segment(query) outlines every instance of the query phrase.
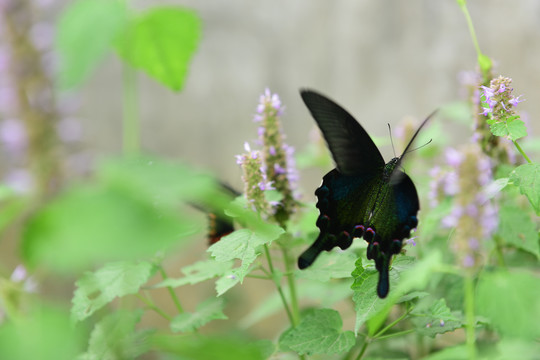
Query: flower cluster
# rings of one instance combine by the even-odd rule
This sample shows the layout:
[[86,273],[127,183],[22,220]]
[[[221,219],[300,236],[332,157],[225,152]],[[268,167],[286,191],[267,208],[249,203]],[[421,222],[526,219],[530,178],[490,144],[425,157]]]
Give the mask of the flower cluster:
[[2,0],[0,4],[1,9],[0,16],[0,142],[8,156],[3,163],[2,169],[4,182],[17,191],[24,192],[34,191],[42,195],[56,191],[61,181],[66,167],[74,163],[68,158],[65,164],[59,156],[61,145],[74,147],[68,151],[77,157],[77,167],[81,163],[80,150],[81,125],[73,116],[73,99],[57,99],[54,89],[54,55],[52,49],[54,37],[54,26],[40,19],[49,17],[47,13],[51,8],[51,1],[26,1]]
[[489,86],[482,85],[482,76],[477,72],[467,72],[461,74],[460,79],[463,86],[466,90],[471,107],[474,121],[474,130],[472,141],[480,145],[482,151],[494,160],[493,165],[504,164],[513,164],[517,161],[510,142],[505,138],[492,135],[488,121],[500,121],[514,115],[514,108],[522,101],[521,96],[515,97],[512,94],[513,89],[510,87],[512,80],[501,76],[490,81]]
[[519,103],[525,101],[520,99],[521,95],[515,98],[512,94],[513,88],[510,87],[512,79],[501,76],[490,81],[490,87],[484,86],[480,86],[482,90],[483,110],[482,115],[487,116],[491,115],[494,118],[498,120],[503,120],[510,116],[514,116],[514,112],[513,108],[517,106]]
[[260,151],[255,150],[251,150],[249,144],[245,142],[244,147],[246,153],[241,155],[236,155],[237,162],[241,167],[243,172],[242,179],[244,183],[244,194],[252,209],[264,216],[268,216],[270,208],[270,205],[266,199],[264,191],[272,189],[272,184],[268,182],[264,167],[263,166],[262,157]]
[[[270,203],[272,209],[271,214],[277,222],[283,225],[295,210],[297,205],[295,190],[298,177],[293,156],[294,150],[293,148],[284,143],[284,135],[282,131],[279,117],[283,114],[284,108],[278,95],[271,93],[269,89],[265,89],[265,93],[261,95],[254,121],[260,125],[258,129],[259,143],[262,147],[262,151],[261,170],[264,176],[264,181],[269,181],[272,185],[273,189],[280,193],[281,197],[280,201]],[[244,182],[251,181],[244,175]]]
[[0,277],[0,325],[5,317],[12,317],[27,310],[30,306],[28,294],[35,293],[38,291],[38,285],[34,278],[28,274],[26,268],[22,265],[18,265],[14,270],[9,279]]
[[481,241],[491,236],[496,229],[498,224],[497,207],[486,195],[484,189],[492,180],[491,165],[490,159],[484,155],[478,145],[472,144],[466,146],[459,150],[451,149],[446,150],[446,161],[448,165],[446,168],[437,168],[431,172],[434,180],[431,186],[431,198],[432,204],[437,204],[443,196],[453,197],[453,207],[451,213],[442,220],[442,226],[455,229],[451,247],[455,253],[459,265],[470,270],[481,263],[482,251]]

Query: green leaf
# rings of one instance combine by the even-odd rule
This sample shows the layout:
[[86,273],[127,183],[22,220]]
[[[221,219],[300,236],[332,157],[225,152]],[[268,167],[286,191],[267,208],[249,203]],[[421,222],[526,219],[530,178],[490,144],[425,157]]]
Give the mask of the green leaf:
[[265,232],[259,231],[255,232],[249,229],[240,229],[224,237],[218,242],[212,245],[208,250],[217,261],[222,262],[227,262],[236,259],[240,259],[242,263],[240,267],[234,272],[234,276],[239,278],[241,284],[244,277],[249,271],[250,266],[261,252],[262,245],[270,243],[284,233],[284,229],[276,225],[272,227],[268,227]]
[[189,62],[197,46],[200,36],[200,19],[193,11],[170,6],[168,7],[155,7],[132,20],[131,24],[118,44],[117,51],[120,56],[131,65],[144,71],[150,76],[177,92],[182,88],[187,71]]
[[28,313],[18,317],[12,321],[5,321],[0,328],[0,359],[13,360],[40,359],[73,360],[84,350],[84,335],[80,327],[73,328],[66,310],[35,303],[27,309]]
[[363,270],[359,268],[351,275],[356,279],[351,287],[354,291],[353,300],[355,303],[355,310],[357,314],[355,329],[356,334],[365,322],[371,319],[377,319],[370,323],[370,336],[379,329],[390,310],[393,305],[397,303],[408,293],[414,290],[423,290],[427,285],[435,268],[441,263],[441,253],[434,251],[420,261],[414,262],[413,258],[405,256],[397,256],[394,260],[390,272],[390,291],[388,296],[384,299],[380,299],[376,293],[376,288],[378,280],[378,273],[372,268]]
[[210,321],[218,319],[227,319],[227,316],[223,313],[224,303],[221,298],[211,298],[198,305],[195,313],[181,313],[172,320],[170,325],[173,332],[189,332],[198,329]]
[[536,341],[527,341],[519,339],[502,339],[497,345],[498,354],[492,358],[495,360],[512,360],[516,358],[516,354],[519,354],[519,360],[537,360],[540,353],[540,344]]
[[279,340],[280,347],[293,350],[300,354],[334,354],[346,352],[354,346],[355,342],[355,338],[352,331],[342,331],[342,321],[338,312],[331,309],[316,309],[308,312],[302,319],[298,326],[283,333]]
[[452,331],[463,326],[461,318],[458,314],[453,312],[447,307],[445,299],[440,299],[432,303],[430,307],[425,310],[418,306],[412,313],[416,316],[413,321],[415,325],[417,333],[435,338],[436,335]]
[[57,197],[35,213],[25,226],[23,237],[22,250],[25,260],[32,266],[43,264],[60,273],[84,270],[97,263],[131,259],[152,256],[155,252],[165,250],[195,231],[194,222],[187,216],[182,216],[172,209],[163,208],[138,194],[118,187],[113,188],[100,184],[73,187]]
[[148,351],[148,346],[146,339],[148,335],[148,331],[136,331],[135,326],[139,322],[142,315],[142,310],[134,311],[125,310],[107,315],[96,324],[90,336],[87,352],[83,354],[76,360],[111,360],[134,359]]
[[527,130],[524,121],[520,120],[518,116],[509,117],[503,121],[494,122],[490,124],[490,130],[493,135],[498,136],[505,137],[513,141],[523,137],[527,136]]
[[324,252],[319,255],[316,262],[308,268],[303,270],[297,270],[295,273],[297,278],[303,278],[325,282],[329,281],[330,279],[341,278],[349,278],[355,266],[356,255],[351,252]]
[[[345,282],[332,282],[324,283],[317,281],[304,281],[298,284],[297,291],[299,298],[311,301],[318,301],[317,305],[320,307],[331,307],[343,300],[351,298],[351,290],[349,285]],[[259,303],[255,309],[245,316],[239,323],[241,327],[246,328],[250,327],[266,318],[283,311],[283,303],[279,294],[275,291],[271,296],[267,296],[263,301]],[[283,292],[285,297],[289,299],[289,287],[284,287]]]
[[443,350],[433,353],[422,359],[424,360],[470,360],[468,349],[465,345],[459,345],[457,346],[444,348]]
[[75,291],[72,301],[73,305],[71,310],[72,316],[75,320],[81,321],[92,315],[96,311],[112,301],[117,297],[122,297],[129,294],[134,294],[138,292],[141,286],[147,282],[152,275],[153,265],[147,262],[117,262],[108,264],[94,272],[86,272],[76,283],[77,288]]
[[59,55],[60,65],[59,79],[61,88],[68,89],[78,85],[88,77],[105,55],[126,24],[126,17],[125,8],[120,1],[110,0],[78,0],[70,2],[66,9],[62,13],[58,24],[56,40],[56,49]]
[[393,304],[397,302],[403,293],[397,294],[394,289],[398,283],[400,273],[405,269],[410,267],[414,258],[403,256],[397,256],[393,262],[389,273],[390,279],[390,296],[384,299],[379,298],[376,291],[378,280],[378,273],[373,267],[363,268],[361,261],[357,261],[355,269],[352,274],[354,281],[350,288],[354,291],[353,300],[355,304],[356,318],[355,333],[358,333],[359,329],[365,322],[379,314],[385,309],[389,309]]
[[511,172],[509,178],[512,183],[519,188],[521,194],[526,196],[534,209],[537,215],[540,215],[540,164],[529,163],[520,166]]
[[236,268],[231,270],[219,279],[217,280],[215,285],[217,296],[220,296],[239,283],[241,278],[237,273],[247,273],[251,270],[249,269],[245,271],[240,268]]
[[[376,289],[378,280],[378,272],[373,269],[365,269],[357,274],[354,279],[354,283],[351,287],[354,292],[353,296],[353,300],[355,304],[356,318],[355,333],[357,333],[362,325],[368,320],[380,312],[379,311],[385,307],[388,298],[382,299],[379,298],[376,293]],[[391,288],[393,288],[395,276],[391,276]]]
[[505,206],[499,210],[499,228],[498,232],[507,245],[513,246],[533,254],[540,260],[540,245],[538,241],[538,236],[535,224],[529,215],[519,208],[514,206]]
[[260,341],[254,341],[236,336],[218,336],[186,335],[176,336],[157,334],[152,339],[153,347],[166,353],[180,356],[181,359],[198,360],[218,359],[221,360],[263,360],[269,358],[275,348],[271,342],[266,340]]
[[154,288],[169,287],[177,287],[189,284],[193,285],[219,276],[229,272],[233,264],[233,261],[225,262],[219,262],[211,258],[210,260],[200,261],[188,266],[182,268],[182,272],[186,275],[184,277],[175,279],[176,278],[169,278],[153,286]]
[[206,173],[196,170],[184,164],[153,157],[135,157],[133,158],[112,158],[100,162],[97,172],[97,176],[100,181],[110,186],[125,189],[147,200],[160,207],[170,208],[176,211],[180,202],[201,203],[209,203],[216,207],[226,207],[231,200],[230,195],[223,193],[215,178]]
[[7,187],[0,185],[0,231],[2,231],[27,210],[29,199],[15,194],[13,190]]
[[477,286],[477,298],[476,305],[477,314],[487,317],[500,334],[509,338],[532,339],[537,339],[540,335],[540,328],[538,325],[538,319],[540,319],[540,303],[538,300],[538,289],[540,289],[540,278],[532,274],[525,272],[501,272],[487,273],[480,277]]

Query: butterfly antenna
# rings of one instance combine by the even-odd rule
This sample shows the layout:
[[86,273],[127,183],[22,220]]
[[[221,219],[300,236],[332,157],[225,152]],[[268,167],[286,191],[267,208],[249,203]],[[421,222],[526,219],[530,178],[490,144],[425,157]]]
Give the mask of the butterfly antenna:
[[[430,144],[431,143],[433,139],[430,139],[428,142],[420,146],[410,150],[406,150],[408,151],[406,153],[410,153],[418,150]],[[403,154],[404,156],[405,154],[405,153]]]
[[393,140],[391,127],[390,123],[387,123],[389,131],[389,134],[390,138],[393,151],[394,157],[396,157],[396,154],[394,145]]

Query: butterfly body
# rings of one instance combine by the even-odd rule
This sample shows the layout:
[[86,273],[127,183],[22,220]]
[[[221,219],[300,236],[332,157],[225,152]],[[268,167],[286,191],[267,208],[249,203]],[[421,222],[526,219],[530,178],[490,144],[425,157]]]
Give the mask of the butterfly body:
[[317,201],[316,205],[320,212],[316,225],[320,229],[320,233],[314,244],[302,254],[298,261],[299,268],[303,269],[311,265],[323,250],[328,251],[337,246],[344,250],[351,245],[353,238],[364,238],[368,243],[367,258],[375,260],[375,265],[380,274],[377,292],[381,298],[386,296],[389,290],[389,278],[388,274],[391,257],[401,251],[403,239],[408,238],[411,230],[417,226],[417,213],[419,209],[418,195],[412,181],[399,167],[403,156],[394,158],[385,164],[382,156],[369,136],[353,117],[332,101],[317,93],[310,91],[302,91],[302,97],[322,131],[334,158],[337,167],[324,176],[322,184],[316,191]]

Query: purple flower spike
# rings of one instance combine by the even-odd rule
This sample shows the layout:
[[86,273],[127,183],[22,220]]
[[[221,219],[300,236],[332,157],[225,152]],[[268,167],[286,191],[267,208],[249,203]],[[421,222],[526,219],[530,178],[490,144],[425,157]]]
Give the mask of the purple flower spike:
[[508,101],[511,105],[515,107],[521,102],[525,101],[526,100],[522,100],[518,99],[523,95],[519,95],[518,97],[514,97]]
[[481,86],[484,92],[484,96],[486,97],[486,101],[487,100],[491,99],[494,95],[494,91],[490,88],[485,86]]
[[489,108],[483,108],[483,112],[481,114],[484,116],[488,116],[489,114],[489,112],[490,114],[492,110]]

